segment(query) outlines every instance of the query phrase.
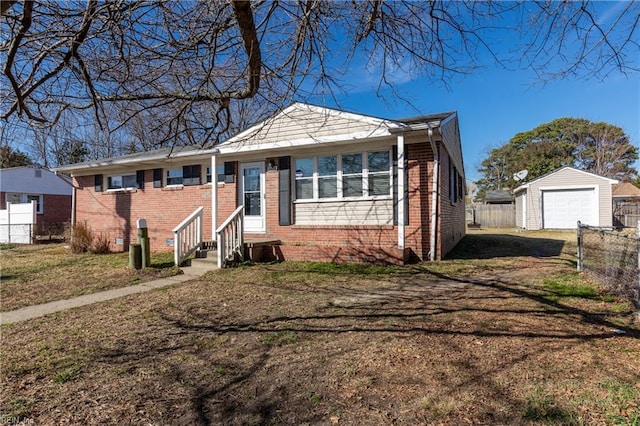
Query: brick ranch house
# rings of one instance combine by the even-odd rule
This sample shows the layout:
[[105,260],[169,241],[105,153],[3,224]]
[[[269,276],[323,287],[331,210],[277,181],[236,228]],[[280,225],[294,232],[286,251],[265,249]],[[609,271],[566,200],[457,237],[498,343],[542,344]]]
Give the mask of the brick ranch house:
[[[201,217],[196,245],[209,238],[225,245],[240,232],[245,241],[269,241],[275,244],[270,255],[286,260],[353,261],[401,264],[417,260],[439,260],[457,244],[465,234],[465,182],[457,113],[451,112],[397,120],[388,120],[300,103],[296,103],[211,149],[185,147],[148,152],[65,166],[57,169],[73,175],[75,220],[88,222],[96,231],[109,233],[118,249],[126,250],[136,237],[136,219],[146,218],[153,251],[175,249],[193,236],[179,237],[175,227],[191,215]],[[223,232],[221,224],[236,229],[224,240],[217,239]]]
[[71,221],[72,203],[72,189],[71,182],[65,177],[56,174],[48,169],[28,166],[0,169],[0,209],[7,209],[7,203],[16,204],[30,203],[32,201],[36,201],[36,226],[35,233],[40,234],[50,232],[62,233],[63,227]]

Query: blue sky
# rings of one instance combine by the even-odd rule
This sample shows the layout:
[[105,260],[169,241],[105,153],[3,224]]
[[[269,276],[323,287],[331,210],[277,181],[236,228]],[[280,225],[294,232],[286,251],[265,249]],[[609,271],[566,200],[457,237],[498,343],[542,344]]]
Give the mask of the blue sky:
[[505,143],[518,132],[530,130],[539,125],[561,117],[585,118],[594,121],[603,121],[622,127],[637,147],[640,142],[640,81],[637,76],[627,77],[620,75],[610,77],[604,81],[595,78],[577,80],[563,79],[542,83],[537,81],[533,73],[525,71],[509,71],[489,66],[444,87],[427,84],[421,81],[411,81],[399,85],[398,90],[414,104],[416,110],[405,102],[387,102],[377,97],[375,90],[355,92],[339,98],[340,106],[350,111],[388,118],[395,118],[454,110],[458,111],[467,180],[473,181],[478,177],[477,168],[489,150]]
[[[490,150],[505,143],[517,133],[530,130],[539,125],[563,117],[584,118],[593,121],[603,121],[622,127],[636,147],[640,144],[640,77],[637,73],[626,76],[616,71],[612,72],[605,78],[566,78],[542,81],[533,71],[518,70],[519,43],[527,43],[527,33],[519,30],[517,14],[499,24],[499,29],[494,28],[482,36],[492,43],[492,48],[499,56],[513,58],[505,65],[515,69],[508,70],[495,64],[493,57],[480,51],[478,69],[467,75],[448,78],[447,86],[419,76],[425,72],[395,66],[391,77],[399,96],[408,101],[390,101],[390,91],[386,89],[386,98],[382,99],[375,95],[380,71],[373,68],[379,61],[360,60],[360,64],[352,64],[344,82],[349,94],[337,96],[338,105],[331,105],[351,111],[387,118],[396,118],[454,110],[458,111],[467,180],[472,182],[478,178],[477,168]],[[625,2],[599,2],[594,4],[599,23],[608,25],[629,4]],[[566,46],[579,45],[583,39],[574,40],[568,35]],[[549,66],[562,64],[555,55]],[[599,33],[592,33],[589,42],[598,39]],[[629,58],[634,66],[638,66],[638,58]],[[572,53],[570,48],[564,52],[571,59]],[[540,69],[541,72],[553,72],[553,69]],[[636,169],[640,170],[640,162],[636,162]]]

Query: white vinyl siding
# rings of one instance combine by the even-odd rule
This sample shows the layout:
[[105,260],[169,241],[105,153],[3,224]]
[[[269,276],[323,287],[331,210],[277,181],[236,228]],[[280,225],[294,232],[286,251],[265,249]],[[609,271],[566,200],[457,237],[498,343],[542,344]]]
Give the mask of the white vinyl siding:
[[310,139],[309,135],[313,135],[313,139],[345,135],[345,139],[351,139],[354,134],[373,134],[387,128],[384,120],[376,119],[340,111],[320,108],[302,104],[294,104],[275,117],[238,135],[222,146],[229,147],[236,145],[243,148],[253,145],[261,145]]
[[384,199],[366,200],[311,202],[300,203],[295,205],[296,219],[296,225],[393,225],[393,203],[391,199]]

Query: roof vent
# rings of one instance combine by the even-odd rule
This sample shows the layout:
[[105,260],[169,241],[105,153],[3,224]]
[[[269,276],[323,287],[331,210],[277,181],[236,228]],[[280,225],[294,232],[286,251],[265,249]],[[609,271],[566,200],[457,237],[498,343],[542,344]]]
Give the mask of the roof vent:
[[36,169],[35,172],[35,176],[36,178],[40,178],[42,177],[42,173],[41,169]]

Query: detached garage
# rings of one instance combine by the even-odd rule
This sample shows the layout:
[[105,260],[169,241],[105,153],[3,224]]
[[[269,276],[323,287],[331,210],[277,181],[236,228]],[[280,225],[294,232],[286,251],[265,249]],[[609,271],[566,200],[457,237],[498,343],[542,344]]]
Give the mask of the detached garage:
[[575,229],[578,221],[594,226],[608,227],[612,226],[612,184],[617,184],[616,180],[611,179],[569,167],[565,167],[530,182],[515,189],[516,203],[516,226],[529,230],[550,229]]

